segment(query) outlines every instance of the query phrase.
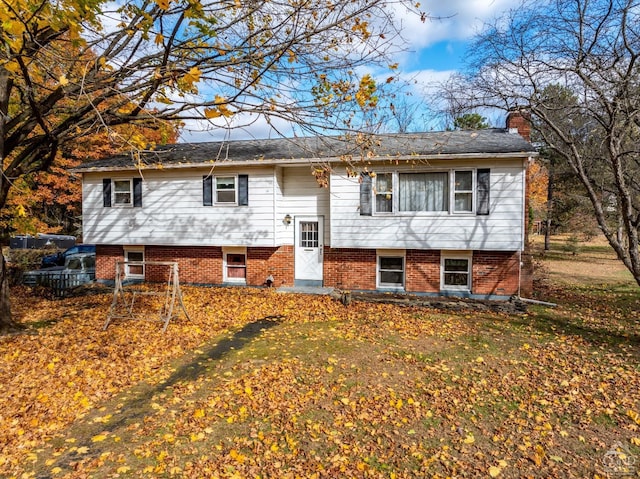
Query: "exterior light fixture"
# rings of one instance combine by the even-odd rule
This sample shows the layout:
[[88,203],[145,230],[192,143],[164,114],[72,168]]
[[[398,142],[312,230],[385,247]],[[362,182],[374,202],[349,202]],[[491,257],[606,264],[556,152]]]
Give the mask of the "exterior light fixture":
[[290,214],[288,214],[284,217],[283,222],[287,226],[291,224],[292,220],[292,218]]

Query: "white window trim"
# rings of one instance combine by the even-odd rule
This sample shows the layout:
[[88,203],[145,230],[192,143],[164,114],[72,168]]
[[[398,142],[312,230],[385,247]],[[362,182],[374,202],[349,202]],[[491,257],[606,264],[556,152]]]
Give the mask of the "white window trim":
[[[213,176],[212,185],[213,205],[229,206],[238,206],[238,174],[222,174]],[[234,178],[234,202],[225,202],[217,200],[218,196],[218,191],[231,191],[229,190],[217,190],[217,178]]]
[[[472,276],[473,272],[472,255],[472,251],[441,251],[440,272],[440,289],[443,291],[448,291],[471,292],[472,284]],[[448,259],[466,259],[468,262],[468,278],[467,285],[465,286],[445,285],[445,261]]]
[[388,212],[376,212],[377,196],[383,192],[378,191],[376,187],[377,185],[377,173],[373,180],[374,184],[372,189],[373,191],[373,202],[372,206],[373,208],[374,214],[381,216],[391,216],[397,214],[397,197],[396,193],[397,189],[398,177],[397,172],[383,171],[378,174],[385,175],[391,175],[391,190],[387,192],[391,195],[392,211]]
[[[413,217],[418,216],[441,217],[456,216],[476,216],[477,192],[477,168],[456,168],[448,169],[421,170],[413,170],[407,171],[403,170],[385,171],[378,172],[378,174],[392,174],[392,212],[378,212],[376,209],[376,198],[375,177],[373,178],[374,184],[372,190],[372,216],[409,216]],[[449,196],[448,200],[449,206],[447,211],[399,211],[399,195],[400,191],[399,180],[399,174],[424,173],[444,173],[445,171],[448,175],[449,189]],[[472,203],[470,211],[455,211],[455,172],[462,172],[469,171],[472,173]]]
[[[376,289],[396,290],[397,291],[406,289],[406,250],[383,250],[381,249],[376,251]],[[395,284],[383,283],[381,282],[380,259],[383,257],[387,257],[402,258],[403,270],[402,285]]]
[[[133,179],[131,178],[114,178],[111,180],[112,184],[112,204],[116,207],[132,207],[134,202]],[[119,182],[129,182],[129,195],[130,201],[126,203],[118,202],[117,199],[116,183]]]
[[128,253],[142,253],[143,257],[143,261],[145,261],[145,246],[124,246],[125,271],[125,277],[133,279],[144,279],[146,271],[144,265],[142,265],[142,274],[134,274],[130,273],[128,262]]
[[[470,215],[475,214],[476,208],[477,182],[477,174],[476,169],[454,169],[450,171],[450,210],[451,214],[460,215]],[[471,210],[456,211],[455,207],[455,195],[458,191],[455,190],[455,176],[456,172],[471,172],[472,179],[471,200]],[[468,190],[462,190],[458,193],[468,193]]]
[[[223,281],[227,283],[231,283],[246,284],[247,257],[247,247],[222,247],[223,257]],[[227,276],[227,254],[243,254],[245,257],[245,278],[231,278]]]

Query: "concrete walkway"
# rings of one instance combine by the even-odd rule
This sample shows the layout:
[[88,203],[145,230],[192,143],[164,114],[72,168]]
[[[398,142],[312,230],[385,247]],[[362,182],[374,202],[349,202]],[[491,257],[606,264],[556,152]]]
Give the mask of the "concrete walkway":
[[299,286],[282,286],[276,289],[278,292],[291,293],[312,294],[315,295],[329,295],[334,292],[334,288],[330,287]]

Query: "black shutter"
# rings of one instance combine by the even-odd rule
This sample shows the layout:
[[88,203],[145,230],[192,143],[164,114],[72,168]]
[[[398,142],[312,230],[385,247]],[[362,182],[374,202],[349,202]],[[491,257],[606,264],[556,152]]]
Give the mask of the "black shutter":
[[142,207],[142,178],[133,178],[133,207]]
[[106,207],[111,207],[111,179],[109,178],[104,178],[103,181],[103,206]]
[[490,169],[477,169],[477,215],[489,215],[490,211]]
[[243,206],[248,206],[248,175],[238,175],[238,205]]
[[362,172],[360,179],[360,216],[372,216],[372,178],[368,172]]
[[212,176],[203,176],[203,206],[212,206],[213,204],[212,187],[213,189]]

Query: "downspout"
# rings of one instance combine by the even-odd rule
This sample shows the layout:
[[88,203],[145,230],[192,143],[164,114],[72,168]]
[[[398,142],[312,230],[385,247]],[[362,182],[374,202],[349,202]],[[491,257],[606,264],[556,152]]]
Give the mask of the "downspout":
[[277,192],[280,188],[280,184],[278,182],[278,170],[280,167],[276,166],[273,170],[273,176],[272,178],[273,182],[272,197],[273,207],[272,211],[274,212],[272,219],[273,225],[273,231],[274,235],[273,240],[273,246],[274,248],[278,247],[278,241],[279,233],[277,221],[279,214],[277,198]]
[[532,161],[532,157],[528,157],[525,161],[524,176],[525,187],[523,189],[523,229],[521,235],[521,247],[519,251],[518,288],[518,294],[517,296],[518,300],[523,302],[551,307],[557,306],[557,304],[533,299],[525,298],[521,297],[521,287],[523,263],[522,258],[522,254],[525,247],[525,243],[527,236],[526,231],[528,223],[527,218],[527,201],[528,182],[527,184],[528,177],[527,173],[529,165]]

